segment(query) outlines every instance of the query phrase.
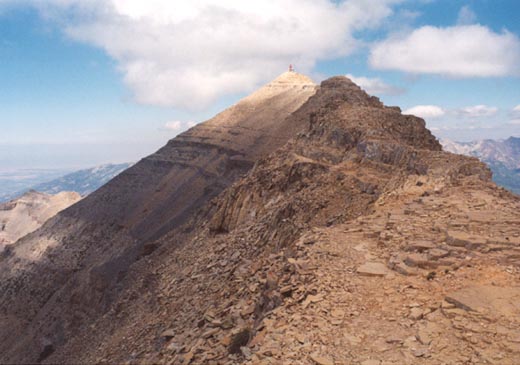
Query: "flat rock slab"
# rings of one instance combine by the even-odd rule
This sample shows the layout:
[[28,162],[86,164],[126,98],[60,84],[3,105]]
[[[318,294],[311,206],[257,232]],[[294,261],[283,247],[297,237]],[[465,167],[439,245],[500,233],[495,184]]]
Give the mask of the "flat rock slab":
[[380,365],[381,363],[382,362],[378,360],[368,359],[370,360],[366,360],[361,363],[361,365]]
[[433,249],[437,247],[435,244],[429,241],[415,241],[410,243],[408,247],[405,249],[408,251],[417,251],[422,252],[426,250]]
[[333,360],[330,358],[323,356],[322,356],[315,354],[311,354],[310,357],[316,365],[333,365],[335,364]]
[[447,233],[447,243],[452,246],[460,247],[464,247],[468,249],[476,249],[480,247],[485,246],[487,242],[485,238],[471,235],[463,231],[459,231],[449,230]]
[[486,223],[493,222],[499,220],[501,220],[497,211],[472,211],[466,213],[469,220],[473,221],[474,222],[482,222]]
[[434,259],[435,260],[443,258],[449,256],[449,251],[448,251],[441,249],[436,248],[434,249],[428,250],[427,254],[430,259]]
[[460,290],[447,295],[445,299],[448,302],[458,307],[467,311],[474,311],[482,313],[487,313],[505,316],[520,316],[520,287],[499,287],[487,285],[475,285]]
[[361,275],[368,276],[384,276],[389,275],[390,271],[385,264],[376,262],[367,262],[357,268],[357,273]]

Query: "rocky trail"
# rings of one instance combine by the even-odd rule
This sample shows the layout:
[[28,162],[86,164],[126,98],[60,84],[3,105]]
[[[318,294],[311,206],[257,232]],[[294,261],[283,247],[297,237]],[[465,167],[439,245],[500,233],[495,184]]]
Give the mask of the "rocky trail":
[[[502,190],[496,190],[488,184],[476,189],[471,183],[435,191],[436,183],[421,178],[414,180],[413,189],[406,189],[406,196],[384,195],[377,201],[373,212],[341,224],[311,228],[291,245],[282,249],[272,246],[259,250],[250,240],[261,232],[250,227],[239,228],[230,235],[216,236],[208,242],[203,238],[195,239],[197,251],[210,251],[202,257],[188,253],[188,246],[176,254],[191,259],[154,268],[159,283],[155,293],[148,293],[149,307],[161,312],[147,331],[133,338],[132,308],[127,314],[130,327],[116,338],[118,342],[100,345],[107,355],[94,361],[108,363],[121,360],[120,343],[138,343],[145,336],[148,340],[131,348],[133,360],[127,358],[127,363],[220,364],[405,364],[515,364],[520,357],[520,293],[517,249],[520,230],[519,199]],[[499,213],[493,209],[498,205],[502,207]]]
[[[250,363],[300,363],[325,365],[332,364],[515,364],[520,358],[520,294],[518,262],[507,250],[492,250],[508,242],[518,242],[520,230],[505,230],[500,227],[482,227],[482,217],[488,213],[483,209],[501,201],[490,194],[472,194],[472,200],[453,202],[445,198],[454,194],[450,192],[439,196],[411,199],[396,206],[381,206],[377,213],[337,227],[320,229],[307,238],[306,260],[295,264],[302,267],[320,268],[311,284],[306,285],[307,297],[297,305],[283,307],[271,316],[260,346],[256,349]],[[518,203],[509,206],[509,211],[502,211],[500,221],[512,221],[519,227]],[[464,230],[469,237],[463,242],[453,241],[451,227],[472,227]],[[453,222],[454,212],[459,220]],[[405,213],[413,206],[413,213]],[[484,230],[489,237],[481,236]]]

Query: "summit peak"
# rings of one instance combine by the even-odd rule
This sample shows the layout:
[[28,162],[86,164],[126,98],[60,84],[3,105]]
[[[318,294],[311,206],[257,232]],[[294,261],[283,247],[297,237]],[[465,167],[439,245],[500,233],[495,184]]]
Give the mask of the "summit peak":
[[245,102],[257,102],[260,100],[265,100],[274,96],[277,95],[288,92],[293,93],[298,93],[302,90],[305,90],[305,94],[311,93],[307,97],[314,93],[317,86],[308,76],[292,71],[286,71],[273,80],[262,87],[247,97],[242,100]]
[[304,85],[308,85],[315,86],[315,83],[307,76],[303,74],[292,71],[286,71],[273,80],[267,85],[275,84],[279,84]]

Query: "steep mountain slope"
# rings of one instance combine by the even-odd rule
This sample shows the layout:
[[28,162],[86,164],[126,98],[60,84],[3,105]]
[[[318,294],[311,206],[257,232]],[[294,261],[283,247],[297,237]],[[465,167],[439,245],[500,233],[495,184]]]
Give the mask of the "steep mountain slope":
[[62,192],[55,195],[51,195],[34,191],[30,191],[19,198],[0,205],[0,253],[5,245],[13,243],[27,234],[36,230],[50,218],[60,211],[79,201],[81,198],[79,194],[71,192]]
[[[255,160],[283,145],[301,129],[305,121],[286,120],[288,116],[302,105],[315,91],[316,87],[308,77],[290,71],[212,119],[195,127],[172,140],[156,153],[142,160],[84,199],[58,215],[39,230],[17,242],[0,260],[0,316],[0,346],[1,362],[12,357],[32,362],[45,353],[47,332],[55,346],[66,342],[77,321],[104,312],[117,295],[119,282],[133,262],[153,250],[154,246],[148,243],[182,224],[199,208],[250,169]],[[80,310],[71,307],[58,316],[62,318],[50,326],[51,315],[61,304],[77,297],[85,298]],[[23,341],[12,335],[18,331],[27,335]],[[42,332],[39,328],[44,322],[47,328]]]
[[498,184],[520,195],[520,138],[511,137],[505,140],[485,140],[470,142],[455,142],[448,140],[442,141],[444,149],[450,152],[473,156],[477,157],[489,165],[493,173],[493,180]]
[[[342,76],[324,81],[314,94],[290,115],[264,121],[268,125],[286,125],[279,133],[294,125],[293,138],[270,149],[257,144],[256,164],[210,201],[200,204],[158,239],[140,246],[123,226],[106,246],[99,223],[66,229],[63,214],[32,237],[19,241],[0,263],[1,323],[0,362],[90,363],[247,364],[397,364],[488,363],[513,364],[519,357],[519,275],[520,199],[492,184],[490,170],[475,158],[445,153],[420,118],[402,115],[397,107],[386,107]],[[40,240],[56,246],[35,260],[28,247]],[[140,247],[135,257],[122,255],[122,247]],[[60,283],[66,257],[71,281]],[[126,191],[100,194],[113,203]],[[192,131],[170,145],[201,137]],[[58,285],[41,288],[51,277]],[[87,248],[82,240],[86,234],[92,237]],[[207,140],[219,140],[213,132]]]

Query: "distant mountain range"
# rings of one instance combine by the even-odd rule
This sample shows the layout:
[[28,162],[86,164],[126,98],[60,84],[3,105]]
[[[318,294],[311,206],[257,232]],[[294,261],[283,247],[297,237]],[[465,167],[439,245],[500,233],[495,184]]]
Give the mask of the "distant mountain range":
[[445,150],[454,153],[477,157],[484,162],[488,164],[493,172],[493,180],[498,184],[520,195],[520,138],[516,137],[511,137],[505,140],[484,140],[469,142],[455,142],[448,140],[442,140],[441,142]]
[[71,170],[55,169],[31,169],[21,168],[23,169],[0,170],[0,203],[18,197],[36,185],[45,182],[53,180],[72,172]]
[[129,163],[123,163],[121,164],[107,164],[66,174],[56,178],[55,176],[51,179],[44,182],[36,183],[18,191],[14,192],[7,192],[0,195],[0,202],[4,202],[18,197],[30,190],[34,190],[40,192],[50,194],[56,194],[65,191],[76,192],[84,196],[96,190],[117,175],[133,164]]

